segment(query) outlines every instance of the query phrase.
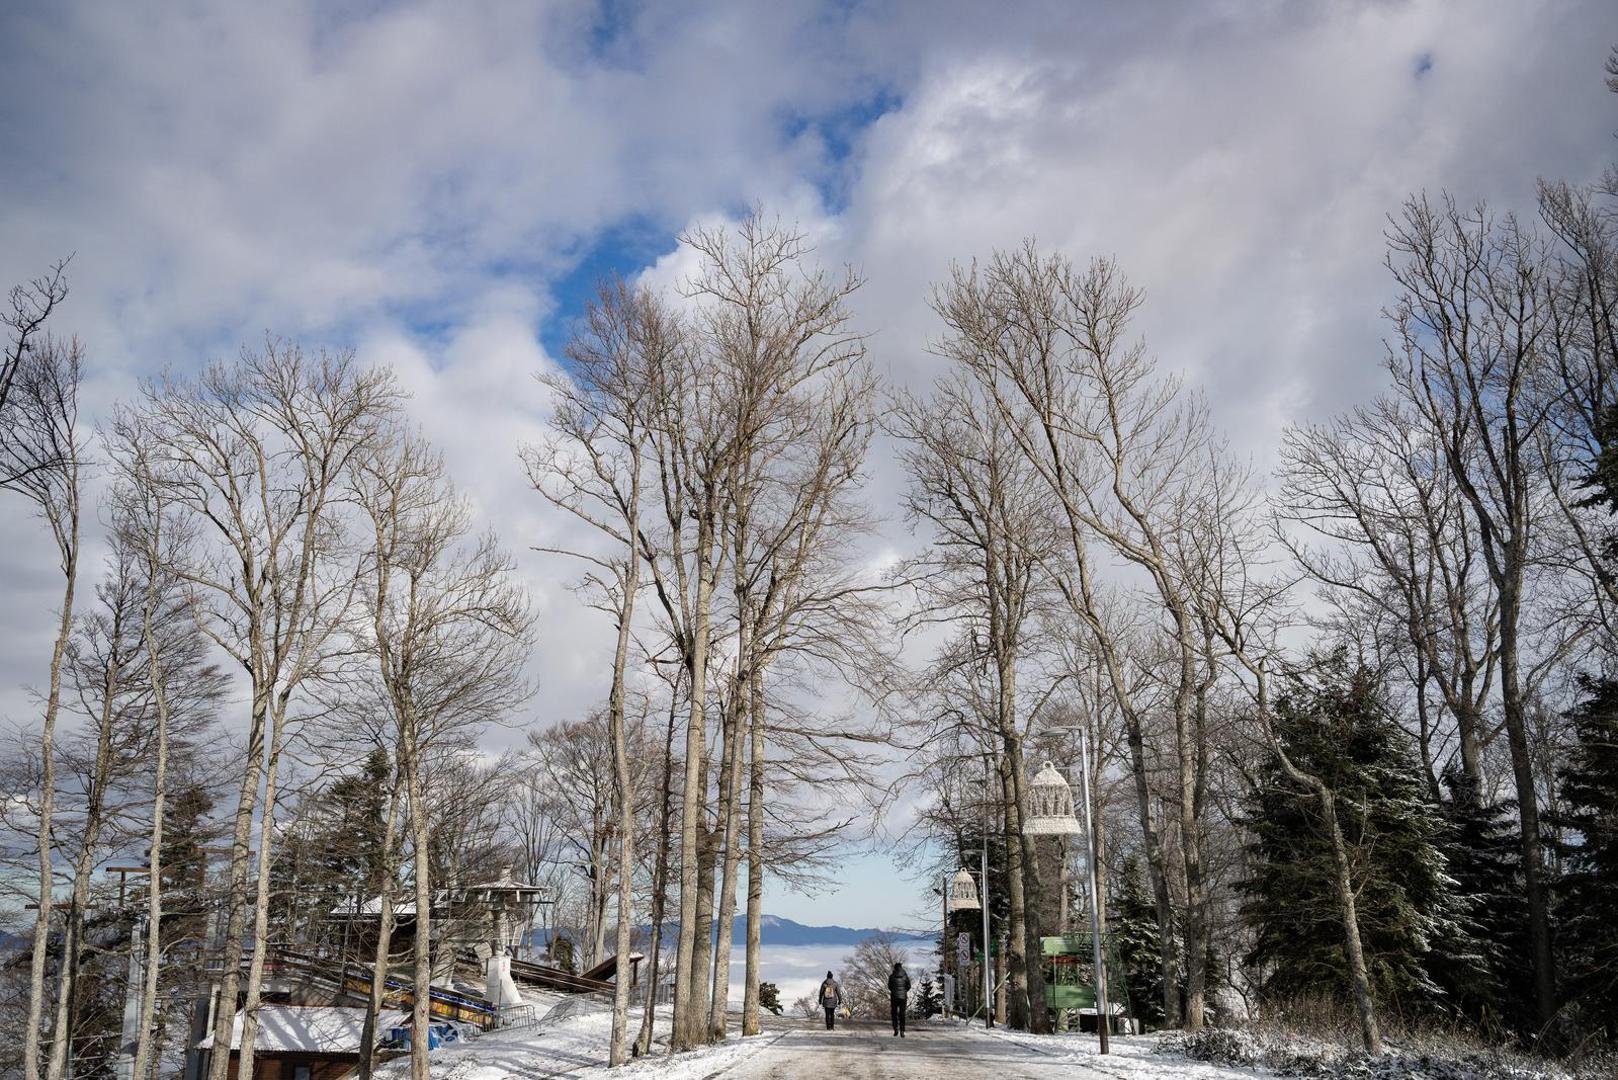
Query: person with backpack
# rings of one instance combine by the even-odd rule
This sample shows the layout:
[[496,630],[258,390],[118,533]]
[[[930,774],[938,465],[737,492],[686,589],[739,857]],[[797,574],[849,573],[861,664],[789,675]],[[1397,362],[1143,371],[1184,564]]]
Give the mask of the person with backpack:
[[888,982],[890,997],[890,1010],[894,1037],[905,1037],[907,1006],[907,999],[911,984],[910,978],[903,968],[901,962],[895,961]]
[[825,1013],[826,1030],[834,1030],[836,1011],[842,1004],[843,998],[841,989],[832,972],[828,970],[826,978],[820,986],[817,1000]]

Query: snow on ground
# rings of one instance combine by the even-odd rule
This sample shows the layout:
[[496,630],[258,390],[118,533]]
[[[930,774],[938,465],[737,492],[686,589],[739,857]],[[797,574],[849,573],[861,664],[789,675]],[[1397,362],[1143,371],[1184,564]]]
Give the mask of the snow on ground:
[[1082,1066],[1091,1071],[1122,1080],[1142,1080],[1146,1078],[1184,1080],[1247,1080],[1273,1075],[1252,1067],[1210,1064],[1175,1055],[1164,1055],[1153,1052],[1159,1037],[1155,1034],[1111,1037],[1108,1055],[1100,1055],[1096,1033],[1058,1033],[1050,1035],[1035,1035],[999,1027],[985,1031],[980,1026],[974,1029],[981,1037],[1013,1043],[1049,1055],[1053,1062]]
[[[657,1010],[653,1055],[618,1070],[607,1070],[612,1020],[610,1003],[584,997],[562,997],[535,1026],[488,1032],[431,1052],[431,1076],[445,1080],[536,1080],[555,1077],[586,1078],[611,1076],[618,1078],[655,1077],[659,1080],[698,1080],[758,1052],[769,1038],[742,1041],[737,1035],[724,1044],[669,1058],[665,1050],[670,1020],[668,1008]],[[377,1074],[390,1080],[404,1080],[409,1074],[408,1055],[379,1067]],[[640,1028],[641,1008],[631,1008],[631,1040]],[[554,996],[524,992],[530,1001]]]
[[[1043,1036],[944,1022],[914,1025],[910,1040],[892,1040],[885,1023],[860,1022],[825,1033],[817,1024],[773,1020],[763,1036],[745,1041],[734,1035],[724,1044],[670,1057],[660,1043],[652,1056],[611,1072],[605,1066],[612,1022],[609,1005],[592,998],[568,998],[550,1010],[538,1025],[489,1033],[432,1052],[432,1075],[439,1080],[545,1080],[562,1077],[593,1080],[701,1080],[721,1074],[741,1080],[790,1078],[799,1076],[941,1078],[993,1076],[1000,1079],[1079,1077],[1089,1080],[1252,1080],[1265,1074],[1252,1068],[1211,1064],[1152,1053],[1155,1037],[1114,1038],[1110,1056],[1099,1056],[1094,1035],[1074,1034]],[[378,1070],[387,1080],[405,1080],[409,1059],[400,1058]],[[658,1011],[657,1036],[666,1041],[670,1016],[666,1008]],[[639,1009],[632,1012],[632,1032],[638,1028]]]

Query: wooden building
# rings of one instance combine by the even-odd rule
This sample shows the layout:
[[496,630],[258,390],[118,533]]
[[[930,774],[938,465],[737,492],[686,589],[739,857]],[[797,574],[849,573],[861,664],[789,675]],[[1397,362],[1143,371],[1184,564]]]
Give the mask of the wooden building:
[[[259,1020],[254,1043],[253,1080],[338,1080],[353,1073],[359,1059],[365,1009],[355,1007],[262,1005],[258,1011]],[[239,1080],[239,1063],[244,1014],[238,1012],[233,1021],[229,1076],[230,1080]],[[386,1010],[377,1016],[376,1035],[379,1043],[389,1030],[406,1022],[406,1013]],[[211,1034],[198,1048],[213,1052],[213,1040]]]

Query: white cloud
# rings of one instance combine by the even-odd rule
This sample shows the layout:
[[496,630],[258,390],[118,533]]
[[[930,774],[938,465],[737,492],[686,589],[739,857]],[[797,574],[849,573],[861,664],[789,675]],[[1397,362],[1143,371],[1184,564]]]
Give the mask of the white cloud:
[[[1207,388],[1218,419],[1263,467],[1281,425],[1366,396],[1379,381],[1382,216],[1422,186],[1524,207],[1539,174],[1588,178],[1613,154],[1614,100],[1601,86],[1601,62],[1618,33],[1618,13],[1604,3],[1205,4],[1176,11],[1149,5],[648,5],[614,25],[583,0],[531,7],[421,2],[335,18],[322,3],[227,8],[176,0],[168,4],[11,6],[0,20],[0,136],[12,150],[0,179],[0,281],[18,281],[72,250],[74,291],[61,323],[86,339],[94,372],[93,411],[164,365],[190,369],[270,330],[393,365],[462,487],[519,558],[543,614],[533,673],[545,687],[535,712],[546,719],[575,715],[604,695],[605,621],[566,591],[575,569],[527,548],[586,539],[527,490],[515,450],[540,434],[547,402],[534,374],[551,366],[538,334],[557,317],[551,287],[607,227],[632,219],[667,232],[734,213],[756,200],[803,224],[826,262],[854,262],[870,281],[855,303],[879,370],[910,383],[930,376],[928,289],[950,264],[1032,236],[1079,259],[1114,254],[1149,295],[1140,326],[1164,361]],[[20,684],[42,681],[57,585],[40,530],[9,496],[0,509],[0,716],[30,716]],[[864,556],[882,566],[911,545],[894,512],[902,480],[885,452],[871,463],[873,506],[890,520]],[[810,120],[859,111],[882,88],[895,107],[855,135],[847,161],[828,157],[835,140]],[[670,285],[691,269],[677,253],[646,273]]]

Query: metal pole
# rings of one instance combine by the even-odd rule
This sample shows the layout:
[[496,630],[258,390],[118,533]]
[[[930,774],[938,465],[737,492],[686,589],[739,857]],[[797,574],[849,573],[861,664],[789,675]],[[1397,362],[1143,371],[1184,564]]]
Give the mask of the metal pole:
[[1096,991],[1099,1050],[1102,1055],[1109,1054],[1110,1017],[1101,938],[1100,915],[1099,877],[1097,873],[1097,854],[1092,816],[1087,737],[1087,730],[1080,728],[1080,761],[1087,841],[1093,949],[1094,983]]
[[947,974],[951,948],[949,928],[951,873],[946,870],[943,875],[941,894],[943,906],[943,927],[939,974],[939,992],[944,1001],[943,1014],[946,1020],[949,1016],[951,1000],[945,993],[944,980]]
[[982,978],[985,1028],[992,1028],[993,1020],[991,999],[992,971],[990,960],[990,927],[987,854],[989,838],[989,826],[990,762],[987,753],[985,760],[983,842],[980,850],[982,930],[983,934]]

